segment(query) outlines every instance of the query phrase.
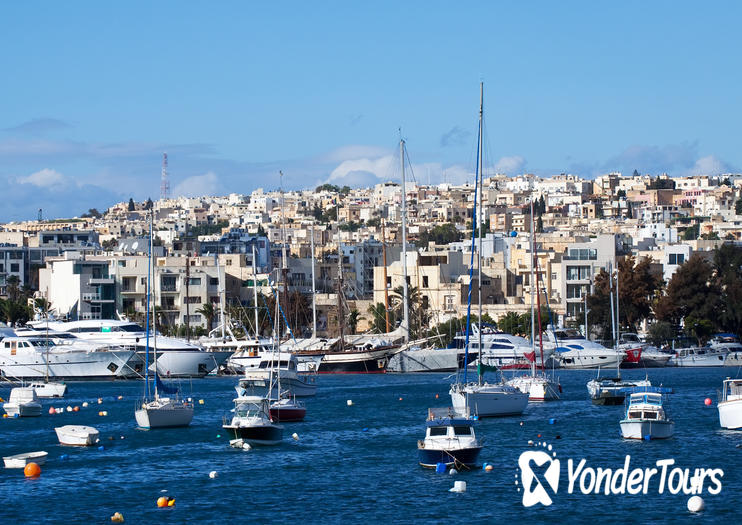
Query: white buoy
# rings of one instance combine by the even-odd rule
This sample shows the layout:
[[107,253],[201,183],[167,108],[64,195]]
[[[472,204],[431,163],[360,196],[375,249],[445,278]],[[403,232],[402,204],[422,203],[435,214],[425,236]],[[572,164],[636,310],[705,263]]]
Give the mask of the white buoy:
[[66,409],[67,412],[72,412],[73,410],[74,409],[70,406],[67,406]]
[[452,492],[456,492],[461,493],[466,492],[466,482],[464,481],[455,481],[454,486],[448,491]]
[[692,513],[697,513],[703,511],[705,507],[705,503],[702,497],[696,495],[688,499],[687,505],[688,511]]
[[455,468],[451,468],[448,473],[450,474],[448,475],[454,475],[458,473],[458,472]]
[[211,471],[209,474],[209,478],[214,479],[218,477],[218,475],[217,471]]
[[533,446],[534,444],[533,440],[529,440],[528,443],[529,446]]
[[82,403],[82,407],[85,408],[89,406],[89,404],[87,401]]
[[297,433],[293,433],[292,436],[292,438],[296,441],[300,440],[299,439],[299,435]]
[[351,406],[353,405],[353,401],[349,399],[347,401],[347,406]]

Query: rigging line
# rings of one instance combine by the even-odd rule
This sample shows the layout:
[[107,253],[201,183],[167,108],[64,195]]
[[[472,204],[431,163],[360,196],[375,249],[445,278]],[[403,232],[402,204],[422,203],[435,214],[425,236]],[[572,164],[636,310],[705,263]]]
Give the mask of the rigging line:
[[278,301],[277,292],[276,290],[273,290],[275,296],[278,304],[279,310],[286,326],[286,327],[294,342],[296,345],[296,340],[292,331],[285,313],[283,308],[280,304],[280,301]]

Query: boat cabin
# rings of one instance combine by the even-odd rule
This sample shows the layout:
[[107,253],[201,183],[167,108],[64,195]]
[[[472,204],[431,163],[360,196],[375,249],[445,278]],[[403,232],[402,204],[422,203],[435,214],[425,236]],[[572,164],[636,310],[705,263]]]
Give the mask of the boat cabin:
[[630,395],[626,415],[626,420],[662,420],[666,419],[664,410],[662,406],[662,395],[658,393],[635,393]]
[[726,378],[723,383],[723,389],[721,399],[722,402],[726,401],[730,401],[742,399],[742,379],[732,379]]

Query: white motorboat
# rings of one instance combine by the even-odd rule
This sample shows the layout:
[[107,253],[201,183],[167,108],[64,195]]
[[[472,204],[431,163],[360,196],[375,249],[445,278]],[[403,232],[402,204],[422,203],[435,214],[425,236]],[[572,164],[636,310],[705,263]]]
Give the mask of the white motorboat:
[[67,425],[54,428],[61,445],[70,446],[92,446],[99,443],[99,431],[93,427],[81,425]]
[[29,463],[35,463],[40,466],[45,464],[48,454],[46,451],[37,451],[33,452],[22,453],[9,456],[3,457],[5,468],[24,468]]
[[685,367],[721,367],[725,365],[725,361],[729,353],[729,349],[725,347],[713,348],[715,347],[691,347],[687,348],[681,348],[676,350],[676,354],[669,359],[668,366]]
[[592,402],[597,405],[622,405],[625,401],[627,389],[647,387],[651,387],[651,383],[648,378],[640,380],[628,380],[622,379],[620,374],[616,377],[600,378],[600,377],[590,380],[587,384],[587,389]]
[[42,406],[38,399],[35,390],[30,387],[16,387],[11,389],[10,396],[7,402],[3,404],[3,408],[8,415],[12,417],[35,417],[41,415]]
[[34,382],[29,384],[30,387],[34,389],[38,398],[59,398],[64,397],[68,386],[64,383],[58,382]]
[[[97,342],[102,344],[117,345],[137,352],[139,360],[133,367],[137,372],[142,375],[147,343],[152,347],[155,335],[151,333],[148,341],[145,329],[131,321],[108,319],[104,320],[84,320],[64,322],[58,321],[48,321],[49,328],[57,332],[71,332],[80,339]],[[157,334],[159,358],[156,365],[156,370],[162,377],[203,377],[221,365],[229,356],[228,352],[207,352],[198,345],[176,338],[162,336]],[[30,322],[29,324],[40,331],[48,322]],[[150,365],[150,371],[155,372],[155,363]]]
[[636,389],[630,394],[624,419],[619,422],[623,438],[628,439],[648,440],[655,439],[664,439],[672,437],[674,433],[674,422],[668,418],[662,404],[662,394],[645,387]]
[[[467,366],[478,361],[485,365],[496,367],[500,369],[529,369],[535,357],[533,353],[533,346],[528,339],[500,331],[492,325],[482,323],[482,353],[479,352],[479,331],[476,323],[472,323],[470,341],[468,351]],[[454,343],[459,349],[459,368],[463,368],[463,362],[466,334],[459,334],[454,339]],[[547,361],[554,351],[554,345],[548,342],[543,345],[543,359]]]
[[426,425],[425,439],[418,441],[419,465],[428,468],[435,468],[440,463],[457,468],[467,468],[474,465],[482,448],[482,443],[476,438],[474,430],[474,421],[465,415],[456,414],[450,409],[429,409]]
[[36,381],[43,380],[56,381],[108,379],[133,377],[135,373],[132,367],[132,362],[135,358],[135,350],[100,343],[94,344],[72,338],[67,344],[59,344],[52,338],[24,336],[25,337],[6,337],[0,343],[0,369],[4,376],[15,379]]
[[485,383],[453,383],[449,392],[451,396],[453,406],[458,414],[472,414],[478,417],[496,417],[522,414],[527,406],[530,395],[510,385],[500,383],[493,384]]
[[572,369],[616,368],[625,357],[624,353],[609,349],[598,343],[588,340],[576,330],[568,329],[547,330],[546,335],[549,340],[555,347],[555,351],[552,357],[561,368]]
[[199,338],[199,344],[203,346],[207,351],[213,351],[228,352],[228,357],[221,368],[228,373],[243,373],[250,370],[258,368],[263,352],[272,350],[273,344],[272,339],[251,339],[245,340],[226,338]]
[[247,396],[234,399],[235,406],[232,417],[224,419],[223,429],[227,431],[234,440],[240,440],[251,445],[276,445],[281,443],[283,439],[283,426],[275,423],[270,415],[269,400],[263,397],[255,396]]
[[727,429],[738,429],[742,428],[742,379],[731,379],[727,378],[723,383],[723,387],[718,404],[719,419],[721,427]]
[[657,347],[642,341],[636,333],[621,333],[618,347],[619,351],[625,352],[640,349],[640,355],[638,360],[626,359],[621,363],[621,368],[654,368],[667,366],[669,360],[672,356],[672,354],[661,352]]
[[272,390],[268,392],[272,377],[278,371],[280,375],[281,389],[289,391],[292,396],[299,397],[307,397],[316,395],[316,374],[298,372],[298,359],[295,354],[286,352],[270,352],[266,351],[263,354],[258,368],[246,371],[244,376],[240,379],[236,388],[238,396],[243,396],[248,393],[268,396],[272,399],[279,399],[278,384],[273,380]]

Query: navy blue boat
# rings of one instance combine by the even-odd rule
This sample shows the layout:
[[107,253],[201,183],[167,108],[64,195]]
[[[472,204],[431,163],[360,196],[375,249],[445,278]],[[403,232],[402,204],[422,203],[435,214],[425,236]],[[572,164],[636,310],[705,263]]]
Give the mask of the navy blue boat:
[[428,468],[436,468],[439,463],[459,469],[474,466],[483,445],[476,437],[474,431],[474,420],[454,413],[452,409],[429,409],[428,417],[426,423],[426,434],[424,439],[418,441],[419,462],[421,466]]

